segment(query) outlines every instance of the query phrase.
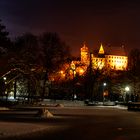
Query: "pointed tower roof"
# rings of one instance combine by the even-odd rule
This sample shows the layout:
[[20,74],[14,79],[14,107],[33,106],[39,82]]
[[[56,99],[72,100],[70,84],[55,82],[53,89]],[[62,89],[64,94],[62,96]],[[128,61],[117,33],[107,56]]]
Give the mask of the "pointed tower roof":
[[101,45],[98,53],[100,54],[104,54],[104,49],[102,43]]

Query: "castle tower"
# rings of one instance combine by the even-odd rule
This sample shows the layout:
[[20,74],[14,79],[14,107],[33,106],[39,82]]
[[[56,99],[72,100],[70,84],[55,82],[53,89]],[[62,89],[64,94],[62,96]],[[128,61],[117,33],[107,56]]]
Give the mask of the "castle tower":
[[83,48],[82,46],[81,51],[81,62],[87,64],[89,63],[89,52],[88,48],[84,42]]
[[104,54],[104,49],[102,43],[101,45],[98,53],[100,54]]

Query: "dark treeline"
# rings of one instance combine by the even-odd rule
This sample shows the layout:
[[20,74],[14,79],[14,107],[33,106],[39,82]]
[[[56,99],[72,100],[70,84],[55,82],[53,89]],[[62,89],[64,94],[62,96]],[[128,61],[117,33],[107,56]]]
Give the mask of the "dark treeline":
[[[18,99],[22,99],[24,101],[31,102],[35,99],[51,98],[56,99],[58,97],[62,99],[74,99],[76,94],[76,99],[83,100],[87,99],[93,101],[99,101],[103,100],[103,91],[107,91],[105,99],[108,100],[118,101],[122,101],[129,102],[127,100],[138,101],[138,96],[140,96],[140,50],[136,49],[132,49],[129,55],[129,63],[127,71],[113,71],[105,68],[101,70],[97,69],[92,69],[92,64],[87,68],[87,72],[82,76],[76,75],[70,80],[66,80],[62,82],[57,83],[57,86],[52,87],[52,83],[50,83],[50,76],[52,73],[56,73],[61,70],[65,63],[70,64],[73,58],[71,56],[70,51],[70,47],[63,41],[61,39],[57,33],[46,32],[41,34],[37,36],[31,33],[26,33],[20,36],[16,37],[14,41],[11,41],[6,30],[6,27],[0,22],[0,72],[1,76],[0,83],[1,83],[0,90],[0,96],[7,99],[13,95],[15,99],[18,97]],[[125,91],[126,85],[130,87],[129,93]],[[106,84],[104,87],[104,82]]]
[[[1,95],[5,96],[5,93],[8,97],[12,89],[15,93],[14,97],[15,97],[19,94],[27,97],[35,95],[40,95],[38,96],[44,97],[45,95],[45,91],[46,83],[49,79],[49,75],[50,73],[54,73],[59,70],[63,63],[67,61],[71,56],[70,55],[70,49],[68,45],[63,41],[62,41],[57,33],[46,32],[38,36],[34,35],[31,33],[26,33],[20,36],[16,37],[14,41],[11,41],[9,37],[8,36],[9,33],[6,31],[6,27],[0,22],[0,59],[1,57],[0,63],[1,67],[0,71],[1,75],[1,83],[5,83],[1,88]],[[17,93],[17,91],[16,86],[18,80],[18,84],[21,84],[20,89],[17,89],[21,93]],[[6,82],[3,80],[6,76]],[[13,81],[15,85],[14,87],[13,85]],[[23,88],[23,85],[27,85],[25,86]],[[29,97],[28,100],[30,99]]]

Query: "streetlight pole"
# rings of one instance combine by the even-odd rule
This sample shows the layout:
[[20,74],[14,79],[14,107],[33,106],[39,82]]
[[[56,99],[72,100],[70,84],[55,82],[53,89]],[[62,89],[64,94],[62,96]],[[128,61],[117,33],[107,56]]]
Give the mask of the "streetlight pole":
[[72,80],[73,87],[72,96],[72,100],[74,100],[75,91],[74,87],[75,89],[74,84],[75,86],[75,80],[74,82],[75,79],[76,67],[73,61],[71,63],[71,67],[73,78],[72,76],[73,82]]
[[127,85],[125,88],[125,102],[128,102],[130,98],[130,97],[129,93],[130,89]]
[[103,97],[103,104],[105,99],[104,94],[105,88],[107,85],[107,83],[105,81],[103,84],[103,95],[102,93]]
[[6,88],[7,88],[7,84],[6,86],[7,82],[6,81],[7,79],[4,75],[3,79],[4,81],[4,96],[6,96],[6,103],[8,99],[8,92]]

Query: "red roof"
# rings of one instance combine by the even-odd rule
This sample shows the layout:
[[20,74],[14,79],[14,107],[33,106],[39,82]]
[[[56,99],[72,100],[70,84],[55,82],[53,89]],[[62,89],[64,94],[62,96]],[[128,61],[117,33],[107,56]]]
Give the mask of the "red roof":
[[120,46],[107,46],[109,47],[104,47],[105,53],[105,54],[110,55],[124,56],[127,56],[125,49],[125,47],[124,46],[118,47]]

